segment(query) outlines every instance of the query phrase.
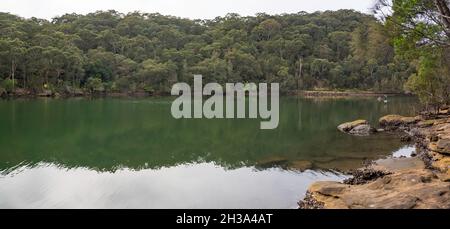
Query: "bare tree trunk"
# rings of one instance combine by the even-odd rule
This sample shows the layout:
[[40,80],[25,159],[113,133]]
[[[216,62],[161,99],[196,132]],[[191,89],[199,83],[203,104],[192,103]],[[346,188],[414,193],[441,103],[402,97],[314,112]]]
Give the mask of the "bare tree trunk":
[[26,69],[26,65],[24,65],[23,68],[23,88],[26,89],[27,89],[27,80]]
[[303,58],[300,58],[299,61],[299,63],[297,75],[297,91],[298,93],[300,89],[300,85],[302,78],[302,72],[303,62]]
[[447,0],[435,0],[435,4],[439,11],[441,15],[441,18],[442,22],[446,28],[447,29],[446,33],[450,38],[450,10],[448,5]]
[[45,82],[45,84],[48,85],[48,70],[46,70],[45,73],[45,78],[44,76]]
[[16,67],[15,60],[12,60],[11,65],[11,76],[12,80],[13,92],[15,91],[15,69]]

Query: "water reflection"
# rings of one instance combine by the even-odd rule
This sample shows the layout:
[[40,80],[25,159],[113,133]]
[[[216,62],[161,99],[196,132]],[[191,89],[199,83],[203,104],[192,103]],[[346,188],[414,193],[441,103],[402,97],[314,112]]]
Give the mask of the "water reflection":
[[413,145],[408,145],[399,149],[394,152],[393,151],[392,157],[396,158],[405,157],[411,157],[412,155],[412,154],[416,153],[416,147]]
[[381,115],[393,113],[405,115],[412,114],[415,100],[411,98],[392,98],[388,105],[377,102],[375,98],[322,100],[318,99],[284,98],[280,101],[280,124],[276,130],[259,130],[260,120],[239,119],[189,120],[174,120],[170,114],[171,98],[149,98],[145,99],[114,99],[22,100],[0,101],[0,208],[21,207],[41,208],[45,207],[58,208],[117,208],[121,207],[136,208],[293,208],[302,196],[310,183],[316,180],[339,180],[344,177],[331,171],[359,168],[364,161],[386,157],[404,146],[398,139],[387,133],[364,137],[356,137],[341,133],[335,128],[338,124],[351,120],[364,118],[375,124]]
[[344,176],[329,172],[322,172],[309,170],[302,172],[294,172],[275,168],[264,170],[260,170],[250,167],[228,170],[211,163],[186,164],[168,168],[133,170],[126,168],[119,169],[114,172],[100,172],[84,168],[73,168],[69,169],[54,164],[40,163],[34,166],[24,165],[20,166],[11,172],[0,176],[0,208],[7,208],[218,208],[282,208],[295,208],[297,202],[302,196],[309,184],[315,180],[342,180]]

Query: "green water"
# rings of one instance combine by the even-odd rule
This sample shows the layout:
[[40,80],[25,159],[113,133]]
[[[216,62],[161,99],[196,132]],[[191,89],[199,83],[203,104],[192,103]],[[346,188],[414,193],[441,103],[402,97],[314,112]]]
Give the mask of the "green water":
[[388,104],[380,103],[374,98],[332,99],[306,99],[293,97],[280,99],[280,123],[276,130],[259,130],[260,120],[250,119],[173,119],[170,113],[171,98],[119,99],[62,99],[0,100],[0,208],[211,208],[294,208],[311,182],[318,180],[342,180],[344,176],[335,171],[360,167],[365,160],[385,157],[405,147],[398,139],[386,133],[367,137],[354,137],[338,132],[335,126],[346,121],[363,118],[374,124],[380,116],[393,113],[407,115],[414,113],[415,98],[405,97],[391,98]]

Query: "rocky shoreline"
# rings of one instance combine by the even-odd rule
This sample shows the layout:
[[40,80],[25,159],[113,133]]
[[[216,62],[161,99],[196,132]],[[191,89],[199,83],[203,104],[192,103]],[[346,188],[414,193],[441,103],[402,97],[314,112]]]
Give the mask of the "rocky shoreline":
[[[418,152],[410,157],[379,159],[362,168],[351,172],[353,177],[342,182],[315,182],[309,188],[304,199],[298,202],[300,209],[353,209],[357,208],[370,209],[426,209],[431,208],[450,209],[450,108],[446,107],[435,114],[424,113],[415,117],[405,117],[397,115],[390,115],[380,118],[379,123],[383,131],[396,131],[405,135],[401,140],[406,141],[414,141]],[[340,126],[340,130],[348,133],[357,126],[363,125],[366,130],[368,123],[363,120],[359,120]]]
[[354,96],[361,97],[379,97],[387,95],[390,96],[407,96],[411,94],[399,93],[378,92],[366,91],[350,91],[352,90],[344,91],[339,91],[313,90],[303,90],[293,94],[304,96],[302,97],[326,97],[324,98],[331,97],[356,97]]

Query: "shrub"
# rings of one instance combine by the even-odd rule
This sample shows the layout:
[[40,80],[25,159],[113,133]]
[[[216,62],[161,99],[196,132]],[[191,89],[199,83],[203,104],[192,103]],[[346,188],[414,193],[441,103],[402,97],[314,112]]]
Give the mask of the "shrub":
[[14,81],[10,79],[5,79],[4,81],[3,79],[2,85],[1,85],[5,91],[9,93],[13,91],[14,87]]

